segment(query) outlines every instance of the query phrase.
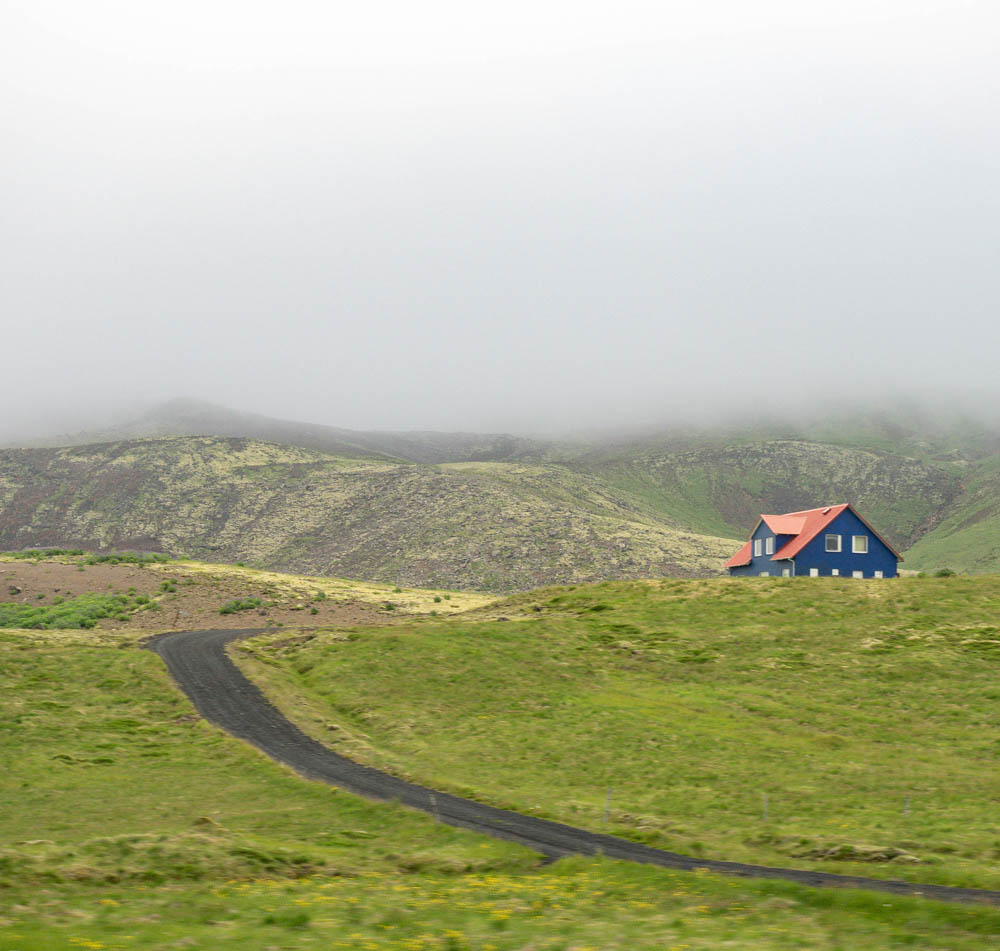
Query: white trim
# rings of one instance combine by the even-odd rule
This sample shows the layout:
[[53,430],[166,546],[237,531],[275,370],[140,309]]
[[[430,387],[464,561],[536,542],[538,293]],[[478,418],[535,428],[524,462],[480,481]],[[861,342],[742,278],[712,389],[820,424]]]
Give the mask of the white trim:
[[770,536],[765,539],[765,554],[769,555],[773,555],[775,552],[775,540],[774,536]]
[[852,570],[852,578],[864,578],[864,573],[860,570]]
[[791,569],[789,568],[783,568],[782,571],[782,577],[790,577],[791,575]]
[[879,579],[884,578],[884,572],[881,570],[875,570],[873,576],[874,578]]
[[760,577],[768,577],[770,576],[770,572],[768,571],[760,571],[759,574]]
[[762,553],[762,540],[759,538],[753,540],[753,557],[761,557]]
[[[869,551],[869,536],[865,535],[852,535],[852,554],[867,554]],[[858,545],[862,540],[864,544],[864,549],[859,548]]]
[[835,568],[831,569],[831,576],[839,576],[840,572],[838,568]]
[[[825,551],[828,553],[840,553],[842,550],[842,538],[841,534],[827,533],[825,535]],[[831,542],[835,539],[836,541],[836,548],[831,548]]]
[[819,577],[819,568],[809,568],[809,577]]

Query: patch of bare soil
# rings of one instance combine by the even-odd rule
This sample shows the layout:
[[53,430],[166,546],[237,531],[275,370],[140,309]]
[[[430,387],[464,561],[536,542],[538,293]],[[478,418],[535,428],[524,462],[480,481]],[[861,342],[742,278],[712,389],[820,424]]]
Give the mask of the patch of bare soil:
[[[183,564],[169,565],[166,570],[122,564],[79,565],[45,562],[0,562],[0,602],[28,603],[40,606],[51,603],[57,597],[68,599],[88,593],[147,595],[159,605],[158,609],[141,610],[128,622],[105,619],[99,622],[99,628],[110,630],[126,628],[147,631],[208,628],[231,629],[274,626],[301,627],[391,623],[393,619],[384,609],[359,601],[316,600],[305,590],[295,595],[283,590],[227,576],[214,576],[184,569]],[[262,606],[221,615],[219,610],[229,601],[259,598]]]

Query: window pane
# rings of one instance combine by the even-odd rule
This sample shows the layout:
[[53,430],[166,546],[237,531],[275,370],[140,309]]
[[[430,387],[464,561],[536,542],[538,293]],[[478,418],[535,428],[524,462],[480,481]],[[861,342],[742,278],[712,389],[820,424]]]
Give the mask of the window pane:
[[774,549],[775,541],[774,537],[768,537],[765,544],[766,546],[766,553],[770,555],[770,554],[774,554],[775,548]]
[[868,553],[868,536],[864,535],[853,536],[853,553]]
[[841,552],[841,536],[837,534],[828,534],[825,536],[826,542],[826,552]]

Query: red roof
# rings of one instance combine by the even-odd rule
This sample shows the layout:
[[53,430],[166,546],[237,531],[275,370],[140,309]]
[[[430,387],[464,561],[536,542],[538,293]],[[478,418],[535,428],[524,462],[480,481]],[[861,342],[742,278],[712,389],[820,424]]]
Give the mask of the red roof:
[[783,522],[794,519],[800,524],[799,530],[792,539],[779,549],[773,556],[771,560],[779,560],[792,558],[800,551],[837,517],[850,506],[846,504],[833,506],[792,513],[778,517]]
[[[789,559],[794,557],[846,509],[851,508],[848,503],[832,506],[776,515],[762,515],[761,518],[776,535],[790,535],[794,536],[771,556],[772,561]],[[726,568],[739,567],[750,564],[752,545],[749,540],[724,566]],[[901,560],[901,556],[852,508],[856,516]]]
[[797,515],[762,515],[761,518],[776,535],[797,535],[802,531],[805,524],[805,518]]
[[730,560],[725,563],[724,567],[729,568],[743,566],[749,564],[751,560],[752,543],[748,541]]

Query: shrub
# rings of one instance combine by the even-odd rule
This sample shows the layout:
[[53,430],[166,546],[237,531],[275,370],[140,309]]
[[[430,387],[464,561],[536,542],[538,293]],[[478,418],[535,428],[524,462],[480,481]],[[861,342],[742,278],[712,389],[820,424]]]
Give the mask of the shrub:
[[139,606],[137,602],[127,596],[90,593],[67,599],[55,599],[49,605],[0,604],[0,628],[57,629],[87,629],[95,627],[99,619],[112,618],[119,620],[129,620]]
[[79,549],[70,549],[49,548],[45,549],[30,549],[22,551],[3,552],[5,556],[15,559],[27,560],[68,555],[81,555],[85,553]]
[[146,565],[156,563],[165,563],[171,560],[169,555],[158,553],[149,553],[114,552],[103,555],[93,554],[85,558],[85,563],[91,565],[109,563],[115,565],[123,563],[128,564]]
[[956,572],[946,567],[942,568],[935,572],[935,577],[952,577],[956,575]]
[[255,597],[241,599],[234,599],[224,604],[220,607],[219,614],[226,615],[258,608],[262,606],[262,599]]

